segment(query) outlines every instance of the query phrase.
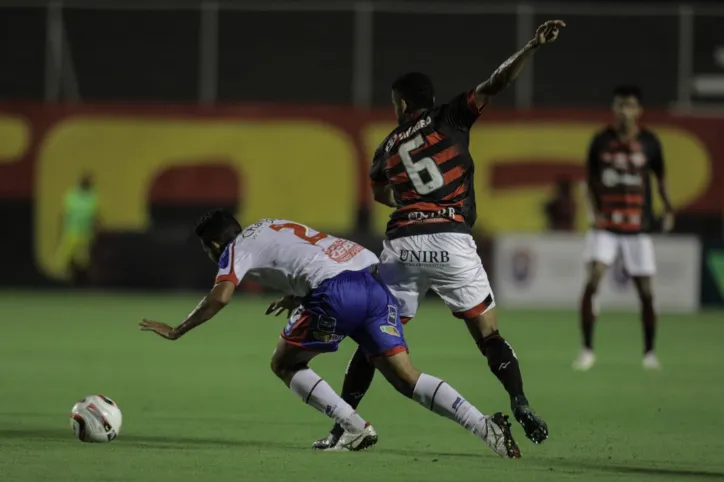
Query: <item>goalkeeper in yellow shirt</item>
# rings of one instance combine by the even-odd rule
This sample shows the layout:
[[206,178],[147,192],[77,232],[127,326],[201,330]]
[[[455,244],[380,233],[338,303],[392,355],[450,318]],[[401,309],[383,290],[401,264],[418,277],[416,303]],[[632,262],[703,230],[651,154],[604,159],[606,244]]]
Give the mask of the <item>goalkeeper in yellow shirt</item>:
[[76,185],[66,192],[63,202],[63,214],[61,228],[61,239],[58,254],[58,261],[65,278],[76,284],[85,284],[88,280],[88,273],[91,262],[91,247],[98,228],[98,200],[93,180],[89,174],[85,174]]

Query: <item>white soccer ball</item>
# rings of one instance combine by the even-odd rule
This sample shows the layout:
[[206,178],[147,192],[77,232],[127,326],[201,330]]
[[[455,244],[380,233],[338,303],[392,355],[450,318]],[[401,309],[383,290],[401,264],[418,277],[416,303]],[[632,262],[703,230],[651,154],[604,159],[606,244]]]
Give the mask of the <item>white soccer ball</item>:
[[75,437],[84,442],[107,443],[115,439],[120,432],[122,421],[122,415],[121,411],[115,402],[109,398],[102,395],[92,395],[84,398],[72,407],[70,422]]

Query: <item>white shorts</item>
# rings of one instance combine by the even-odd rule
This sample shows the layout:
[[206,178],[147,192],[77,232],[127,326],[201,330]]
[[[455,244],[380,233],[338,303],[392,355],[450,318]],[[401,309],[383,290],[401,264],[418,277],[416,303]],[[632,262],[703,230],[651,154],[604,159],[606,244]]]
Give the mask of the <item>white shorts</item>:
[[486,272],[477,253],[477,247],[471,235],[460,233],[439,233],[433,234],[410,236],[384,241],[379,268],[379,276],[396,297],[400,305],[400,317],[411,318],[415,315],[420,301],[430,288],[441,298],[456,317],[466,319],[473,318],[495,306],[493,295]]
[[597,261],[609,266],[613,264],[620,251],[625,269],[630,276],[651,276],[655,274],[656,268],[652,238],[646,234],[634,234],[630,235],[618,234],[602,230],[590,230],[586,236],[584,258],[586,262]]

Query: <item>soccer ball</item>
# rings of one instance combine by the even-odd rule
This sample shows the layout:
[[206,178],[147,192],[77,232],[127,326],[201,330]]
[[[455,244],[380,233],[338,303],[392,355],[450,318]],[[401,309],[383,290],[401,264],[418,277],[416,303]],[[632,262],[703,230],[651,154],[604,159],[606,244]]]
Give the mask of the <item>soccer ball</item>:
[[75,404],[72,409],[70,421],[74,436],[83,442],[108,443],[116,438],[120,431],[122,423],[122,415],[121,411],[115,402],[109,398],[102,395],[92,395],[84,398]]

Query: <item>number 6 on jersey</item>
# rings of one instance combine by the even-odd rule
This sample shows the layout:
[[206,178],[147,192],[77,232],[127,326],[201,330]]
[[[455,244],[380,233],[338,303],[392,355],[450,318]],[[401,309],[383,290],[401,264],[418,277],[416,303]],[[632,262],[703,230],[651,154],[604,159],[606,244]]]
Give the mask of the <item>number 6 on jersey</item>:
[[[424,140],[421,134],[419,134],[410,140],[400,144],[398,152],[410,179],[416,191],[421,195],[426,195],[440,188],[444,185],[444,178],[435,160],[430,157],[424,157],[415,161],[410,152],[424,146]],[[423,181],[422,172],[426,172],[429,180]]]

